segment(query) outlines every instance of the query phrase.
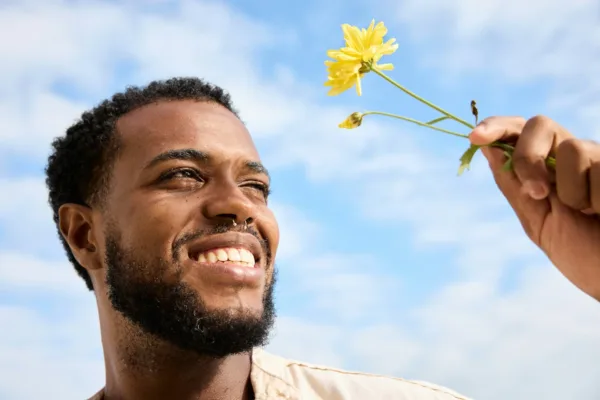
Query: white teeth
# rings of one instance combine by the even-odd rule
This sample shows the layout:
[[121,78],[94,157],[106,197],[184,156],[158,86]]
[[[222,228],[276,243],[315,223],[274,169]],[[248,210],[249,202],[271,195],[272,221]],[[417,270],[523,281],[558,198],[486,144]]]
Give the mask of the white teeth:
[[228,249],[227,252],[228,259],[231,261],[241,261],[241,259],[240,252],[236,249]]
[[197,261],[201,263],[231,262],[250,267],[254,267],[255,261],[253,254],[249,251],[245,249],[229,248],[222,248],[200,253],[197,258]]
[[214,263],[218,261],[216,254],[212,252],[208,252],[206,256],[209,263]]
[[216,255],[218,260],[223,262],[228,260],[228,255],[226,251],[222,249],[217,249],[216,251]]
[[255,260],[253,254],[249,251],[245,249],[241,249],[239,250],[241,261],[243,261],[252,264],[252,265],[255,264]]

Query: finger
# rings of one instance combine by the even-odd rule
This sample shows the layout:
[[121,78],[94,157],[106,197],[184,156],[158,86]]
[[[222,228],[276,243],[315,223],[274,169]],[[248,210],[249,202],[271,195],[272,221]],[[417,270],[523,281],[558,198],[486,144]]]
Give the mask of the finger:
[[546,165],[546,158],[550,155],[555,153],[558,145],[565,140],[573,137],[567,131],[551,119],[541,116],[537,116],[532,118],[526,122],[515,146],[515,150],[513,154],[513,165],[515,173],[523,185],[523,191],[535,199],[539,200],[547,197],[550,192],[550,185],[552,180],[551,175]]
[[590,167],[589,175],[590,189],[590,198],[591,208],[595,214],[600,214],[600,159],[595,159],[592,163]]
[[486,145],[498,140],[509,140],[515,138],[521,131],[526,122],[525,118],[519,117],[511,117],[498,116],[487,118],[480,122],[474,129],[469,136],[469,138],[472,144],[481,146]]
[[556,184],[558,197],[564,204],[573,209],[578,210],[584,210],[591,207],[590,172],[590,168],[592,164],[591,158],[597,147],[594,143],[587,141],[575,139],[569,139],[562,142],[558,147],[556,155]]
[[487,158],[496,183],[500,190],[507,200],[517,216],[524,230],[530,239],[536,244],[540,244],[540,228],[550,209],[550,203],[546,200],[536,200],[521,190],[522,186],[521,182],[513,172],[503,170],[503,166],[506,159],[502,150],[496,148],[486,147],[481,150],[486,154]]
[[490,147],[483,147],[481,150],[485,155],[488,160],[489,165],[491,170],[495,177],[502,168],[506,159],[502,150],[498,148]]
[[505,157],[501,149],[490,147],[485,147],[481,150],[486,156],[495,181],[500,190],[513,208],[516,208],[518,198],[515,196],[511,196],[512,193],[519,193],[519,190],[521,183],[512,171],[504,171],[503,166],[505,161]]

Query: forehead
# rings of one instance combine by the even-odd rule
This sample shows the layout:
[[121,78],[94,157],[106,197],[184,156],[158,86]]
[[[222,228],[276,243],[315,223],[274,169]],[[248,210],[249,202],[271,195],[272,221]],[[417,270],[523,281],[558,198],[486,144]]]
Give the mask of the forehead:
[[185,101],[164,101],[144,106],[131,112],[118,120],[117,127],[122,144],[121,159],[128,162],[143,163],[166,151],[176,149],[196,149],[209,154],[215,159],[241,158],[258,161],[259,157],[251,137],[243,123],[231,112],[222,106],[211,102]]

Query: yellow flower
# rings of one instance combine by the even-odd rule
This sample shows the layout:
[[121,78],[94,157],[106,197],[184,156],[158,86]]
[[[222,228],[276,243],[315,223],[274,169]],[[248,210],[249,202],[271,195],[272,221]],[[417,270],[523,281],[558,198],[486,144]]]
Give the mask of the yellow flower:
[[340,124],[338,126],[339,128],[352,129],[356,128],[360,126],[362,122],[363,114],[358,112],[354,112]]
[[383,22],[376,23],[373,19],[367,30],[346,24],[342,25],[346,46],[338,50],[330,50],[326,53],[332,60],[325,61],[328,71],[328,79],[324,84],[331,87],[328,95],[337,95],[355,86],[359,97],[362,93],[360,81],[364,74],[370,71],[371,66],[381,70],[393,70],[393,64],[377,64],[383,55],[389,55],[395,52],[398,46],[393,38],[384,43],[383,38],[388,32]]

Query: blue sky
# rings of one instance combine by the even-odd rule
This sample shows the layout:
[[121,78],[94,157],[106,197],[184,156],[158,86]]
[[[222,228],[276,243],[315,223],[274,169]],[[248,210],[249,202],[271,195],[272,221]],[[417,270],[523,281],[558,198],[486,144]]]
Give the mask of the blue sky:
[[359,129],[348,131],[336,127],[351,111],[374,110],[394,112],[425,120],[436,118],[435,112],[410,99],[375,76],[366,76],[360,99],[353,90],[336,97],[326,96],[324,62],[326,49],[342,46],[341,23],[367,26],[372,19],[383,20],[401,47],[387,60],[397,67],[390,75],[424,97],[468,119],[470,99],[477,99],[481,115],[550,115],[581,137],[599,138],[600,125],[594,118],[600,110],[598,5],[593,1],[568,2],[561,0],[523,2],[498,0],[447,2],[437,0],[296,2],[154,1],[142,7],[140,1],[28,1],[0,3],[0,52],[5,60],[0,67],[0,211],[0,322],[9,328],[0,334],[0,398],[83,398],[103,386],[104,373],[94,299],[63,256],[47,205],[42,173],[51,138],[58,135],[87,108],[128,85],[181,75],[201,76],[229,90],[274,177],[273,206],[281,224],[282,242],[279,256],[278,325],[269,349],[285,356],[339,367],[432,381],[478,399],[592,399],[600,396],[599,307],[564,280],[522,233],[518,223],[496,188],[482,156],[477,156],[471,171],[457,178],[458,158],[468,144],[460,139],[382,118],[368,118]]

